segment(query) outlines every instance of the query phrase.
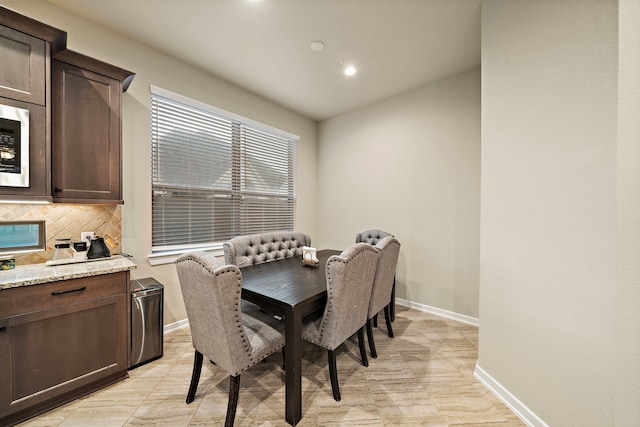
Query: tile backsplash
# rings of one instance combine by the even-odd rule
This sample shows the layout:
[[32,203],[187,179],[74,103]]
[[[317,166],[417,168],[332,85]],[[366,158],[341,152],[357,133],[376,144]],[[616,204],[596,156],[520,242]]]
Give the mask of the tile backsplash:
[[55,240],[61,238],[70,238],[74,241],[80,240],[80,233],[84,231],[93,231],[97,236],[104,237],[112,253],[121,253],[121,205],[93,205],[59,204],[38,205],[28,204],[0,204],[0,221],[44,220],[46,231],[46,251],[16,254],[16,265],[42,263],[51,259],[54,251]]

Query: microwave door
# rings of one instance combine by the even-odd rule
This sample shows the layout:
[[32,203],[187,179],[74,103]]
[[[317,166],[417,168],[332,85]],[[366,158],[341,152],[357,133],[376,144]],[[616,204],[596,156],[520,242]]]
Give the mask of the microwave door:
[[24,109],[4,105],[0,105],[0,186],[19,187],[29,187],[29,111]]

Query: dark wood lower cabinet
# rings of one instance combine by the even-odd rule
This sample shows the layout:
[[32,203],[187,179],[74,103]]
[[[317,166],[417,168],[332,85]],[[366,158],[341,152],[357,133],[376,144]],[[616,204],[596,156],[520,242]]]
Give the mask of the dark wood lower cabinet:
[[0,291],[0,355],[0,425],[11,425],[127,377],[128,359],[128,294],[129,272],[116,273]]

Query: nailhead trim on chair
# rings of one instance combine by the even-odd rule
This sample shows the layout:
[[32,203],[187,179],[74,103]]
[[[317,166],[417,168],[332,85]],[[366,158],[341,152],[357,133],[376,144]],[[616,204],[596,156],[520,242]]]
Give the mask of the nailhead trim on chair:
[[[327,303],[326,307],[327,313],[331,313],[333,310],[333,296],[330,290],[333,286],[329,286],[332,282],[331,271],[328,267],[329,263],[338,262],[342,263],[346,265],[354,258],[359,254],[370,249],[366,247],[362,247],[356,252],[353,255],[350,259],[338,258],[330,257],[327,263],[326,269],[327,273]],[[320,326],[319,339],[321,341],[325,331],[324,322]],[[323,348],[330,349],[323,345],[318,342],[312,342],[317,345]]]
[[[232,377],[236,377],[246,370],[252,367],[261,360],[266,358],[283,347],[284,343],[270,349],[266,354],[263,348],[259,353],[260,357],[255,353],[248,335],[245,331],[242,318],[241,300],[242,288],[236,288],[233,300],[233,322],[236,327],[241,346],[246,352],[247,357],[245,363],[239,366],[235,365],[236,372],[227,371]],[[204,254],[200,253],[186,254],[176,261],[176,264],[192,261],[210,274],[219,277],[231,273],[235,274],[235,278],[238,282],[242,282],[242,274],[237,265],[225,265],[221,264],[213,257],[207,257],[209,261],[203,261],[200,257]],[[236,357],[236,364],[238,360]]]
[[[216,272],[212,270],[195,257],[189,255],[177,261],[178,262],[192,261],[199,265],[207,271],[216,276],[221,276],[230,273],[234,273],[241,280],[241,274],[238,268],[235,266],[230,265]],[[250,361],[254,363],[255,358],[251,356],[252,349],[244,331],[241,321],[240,305],[237,301],[234,305],[234,316],[236,320],[238,330],[248,356],[250,356]],[[235,376],[254,365],[252,364],[246,366],[243,370],[242,370],[232,375]],[[241,294],[241,289],[236,292]]]

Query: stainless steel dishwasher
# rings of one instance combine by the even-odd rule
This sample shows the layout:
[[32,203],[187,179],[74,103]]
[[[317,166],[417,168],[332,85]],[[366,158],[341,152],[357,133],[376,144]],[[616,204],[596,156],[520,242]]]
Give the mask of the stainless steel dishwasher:
[[163,300],[164,286],[153,278],[132,279],[130,288],[131,294],[131,346],[130,369],[159,358],[163,356]]

